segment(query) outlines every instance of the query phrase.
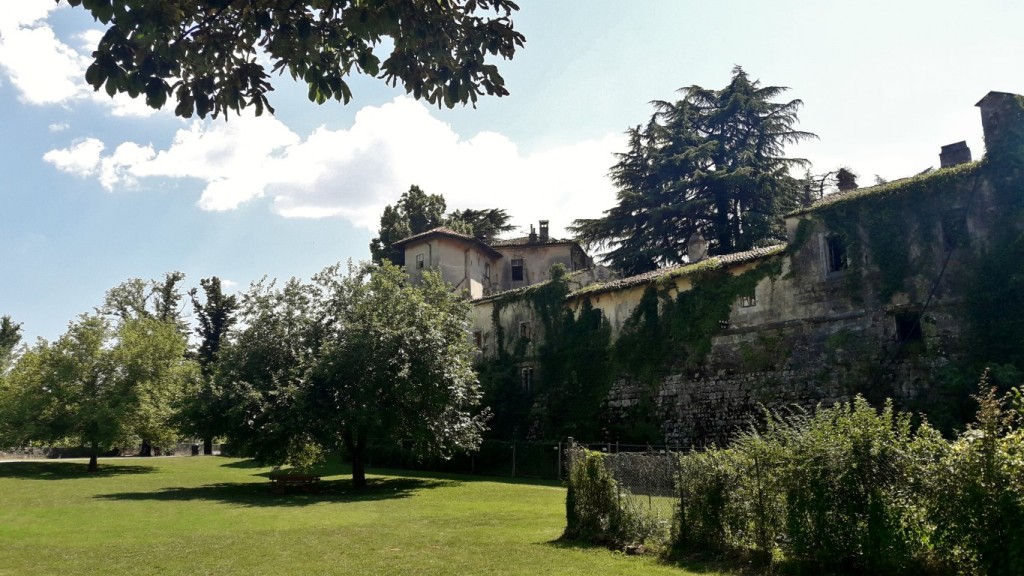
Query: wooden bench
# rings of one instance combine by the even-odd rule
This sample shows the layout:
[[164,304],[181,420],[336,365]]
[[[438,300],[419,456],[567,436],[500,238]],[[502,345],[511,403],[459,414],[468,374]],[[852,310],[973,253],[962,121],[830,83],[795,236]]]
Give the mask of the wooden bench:
[[296,487],[304,491],[309,492],[313,491],[316,485],[320,480],[320,476],[305,474],[283,473],[272,473],[268,476],[271,483],[271,490],[276,493],[285,493],[289,487]]

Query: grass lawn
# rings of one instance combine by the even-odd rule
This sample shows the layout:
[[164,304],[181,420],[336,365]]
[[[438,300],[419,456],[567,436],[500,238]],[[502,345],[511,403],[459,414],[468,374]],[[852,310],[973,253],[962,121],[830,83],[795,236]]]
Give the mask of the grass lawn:
[[[325,470],[320,493],[275,495],[268,490],[267,471],[248,461],[216,457],[142,459],[101,459],[99,475],[86,475],[84,462],[57,461],[0,463],[0,575],[58,574],[308,575],[325,574],[474,574],[687,575],[687,569],[648,557],[628,556],[598,548],[555,543],[564,526],[564,489],[552,484],[516,483],[478,477],[410,475],[396,472],[370,478],[371,489],[354,493],[341,469]],[[700,566],[700,574],[714,574]]]

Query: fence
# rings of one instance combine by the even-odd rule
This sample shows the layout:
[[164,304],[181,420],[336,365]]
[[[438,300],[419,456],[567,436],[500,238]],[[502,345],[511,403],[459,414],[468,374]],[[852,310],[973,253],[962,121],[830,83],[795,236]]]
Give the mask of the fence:
[[[456,454],[450,459],[418,457],[410,443],[379,445],[370,445],[367,454],[367,467],[375,467],[518,478],[535,478],[564,480],[568,469],[566,455],[569,444],[565,442],[519,442],[492,440],[484,440],[478,451],[470,454]],[[667,456],[673,452],[662,446],[604,443],[583,444],[574,442],[574,446],[604,453],[621,455],[623,478],[629,477],[628,455],[659,453]],[[648,473],[637,470],[634,477],[627,480],[629,486],[638,485]],[[671,490],[672,482],[659,481],[660,491]]]
[[478,451],[468,454],[457,454],[449,459],[434,457],[423,458],[416,454],[410,443],[369,446],[367,453],[367,467],[376,467],[519,478],[561,479],[564,467],[563,463],[565,442],[512,442],[492,440],[484,440]]
[[[586,526],[584,530],[595,531],[599,525],[603,534],[575,534],[598,540],[616,541],[625,536],[625,532],[643,535],[642,539],[663,544],[668,542],[671,526],[679,501],[679,476],[681,471],[678,447],[641,445],[589,444],[575,443],[571,437],[566,446],[566,469],[571,470],[575,462],[595,458],[591,454],[599,452],[598,470],[589,470],[582,475],[567,474],[571,484],[578,482],[589,485],[569,486],[579,493],[588,492],[585,498],[577,498],[572,505],[582,508],[570,513]],[[601,518],[586,518],[596,512]],[[602,480],[603,474],[611,481]],[[569,526],[567,530],[572,531],[575,527]]]

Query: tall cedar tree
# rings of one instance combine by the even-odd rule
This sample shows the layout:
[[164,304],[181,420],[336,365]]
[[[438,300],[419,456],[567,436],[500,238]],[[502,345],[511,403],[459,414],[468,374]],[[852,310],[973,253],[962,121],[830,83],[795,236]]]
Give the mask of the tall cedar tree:
[[373,262],[380,264],[386,259],[399,266],[404,265],[404,251],[393,248],[393,243],[413,235],[418,234],[439,226],[445,226],[464,233],[473,235],[486,242],[493,241],[498,235],[515,229],[509,222],[510,218],[504,209],[456,210],[446,215],[447,204],[442,194],[426,194],[418,185],[412,185],[395,204],[386,206],[380,220],[379,235],[371,240],[370,249]]
[[618,203],[600,218],[576,220],[570,228],[587,247],[607,248],[603,261],[626,274],[634,274],[685,262],[687,242],[695,232],[708,240],[711,253],[726,254],[785,239],[782,215],[798,206],[802,192],[799,181],[789,175],[790,167],[807,165],[805,160],[783,157],[783,146],[817,136],[794,129],[801,100],[773,101],[789,88],[761,85],[736,66],[730,84],[721,90],[709,90],[696,85],[679,90],[683,97],[676,102],[654,101],[655,112],[646,125],[628,129],[629,149],[618,155],[619,162],[611,168],[611,176],[618,189]]

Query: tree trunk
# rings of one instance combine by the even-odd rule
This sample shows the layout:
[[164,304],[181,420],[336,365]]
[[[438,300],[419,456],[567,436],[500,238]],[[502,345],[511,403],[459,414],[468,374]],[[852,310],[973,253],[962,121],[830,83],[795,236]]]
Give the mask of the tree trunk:
[[148,457],[152,456],[152,447],[148,440],[143,440],[142,443],[139,456]]
[[367,487],[365,468],[366,434],[365,431],[358,431],[354,439],[352,432],[344,432],[343,438],[346,448],[351,455],[352,463],[352,477],[353,487],[361,490]]
[[92,442],[90,448],[90,457],[87,470],[90,473],[96,473],[98,470],[98,453],[99,451],[97,442]]
[[203,444],[203,455],[213,455],[213,448],[212,450],[213,443],[213,439],[208,437],[204,439]]

